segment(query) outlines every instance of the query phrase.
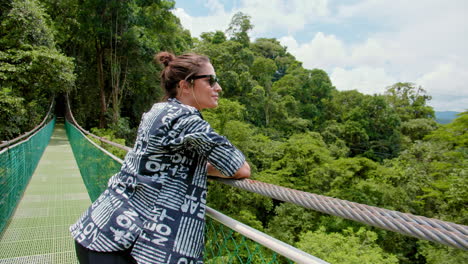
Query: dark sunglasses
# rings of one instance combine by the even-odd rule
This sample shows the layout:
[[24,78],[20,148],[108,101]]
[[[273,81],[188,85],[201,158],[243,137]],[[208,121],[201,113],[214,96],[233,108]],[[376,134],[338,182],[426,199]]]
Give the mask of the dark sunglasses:
[[211,87],[212,87],[219,81],[216,75],[197,75],[199,76],[194,76],[190,77],[191,80],[202,79],[200,78],[205,78],[209,77],[208,81]]

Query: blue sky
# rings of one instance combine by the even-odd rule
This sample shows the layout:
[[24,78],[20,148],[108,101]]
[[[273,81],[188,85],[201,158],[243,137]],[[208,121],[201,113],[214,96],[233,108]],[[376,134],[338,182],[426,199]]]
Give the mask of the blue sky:
[[303,62],[306,69],[318,68],[326,70],[337,90],[348,90],[355,89],[366,94],[383,93],[386,87],[398,82],[411,82],[423,87],[433,97],[429,103],[437,111],[464,111],[468,109],[468,15],[468,1],[464,0],[340,0],[177,0],[173,13],[180,18],[182,25],[191,31],[192,37],[198,37],[200,33],[218,30],[225,31],[233,14],[240,11],[250,15],[254,28],[251,33],[252,40],[261,37],[277,38],[298,60]]

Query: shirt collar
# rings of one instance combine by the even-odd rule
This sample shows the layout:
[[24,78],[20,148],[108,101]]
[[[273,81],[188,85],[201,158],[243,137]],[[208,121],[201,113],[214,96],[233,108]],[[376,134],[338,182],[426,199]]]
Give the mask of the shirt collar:
[[198,114],[203,120],[203,116],[199,110],[192,106],[184,104],[181,102],[176,98],[168,98],[167,101],[171,103],[175,103],[186,107],[194,113]]

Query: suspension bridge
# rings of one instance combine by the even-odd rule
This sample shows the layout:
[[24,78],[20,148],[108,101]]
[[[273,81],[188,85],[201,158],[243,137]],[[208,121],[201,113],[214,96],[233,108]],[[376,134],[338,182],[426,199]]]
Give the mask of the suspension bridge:
[[[0,218],[0,263],[77,263],[74,251],[73,241],[67,229],[103,190],[107,183],[107,179],[120,169],[121,160],[108,152],[88,137],[94,137],[99,141],[128,151],[128,148],[95,136],[80,127],[75,121],[70,111],[67,120],[59,119],[57,123],[50,110],[42,123],[31,131],[16,139],[0,144]],[[388,230],[466,250],[468,249],[468,227],[435,219],[412,215],[295,190],[251,180],[231,180],[219,179],[220,182],[282,201],[289,202],[324,213],[330,214]],[[205,263],[328,263],[239,222],[211,208],[207,208],[207,221]]]

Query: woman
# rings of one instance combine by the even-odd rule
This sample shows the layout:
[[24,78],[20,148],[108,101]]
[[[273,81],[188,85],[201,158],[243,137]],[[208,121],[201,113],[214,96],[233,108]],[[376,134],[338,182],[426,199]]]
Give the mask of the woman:
[[250,168],[242,153],[225,138],[215,133],[203,118],[199,111],[203,109],[217,107],[220,89],[214,69],[207,57],[194,54],[187,54],[175,57],[172,53],[162,52],[155,56],[156,61],[162,63],[165,67],[161,74],[161,85],[166,94],[164,102],[154,104],[151,110],[143,115],[134,147],[126,156],[120,172],[113,176],[108,183],[108,187],[74,225],[70,229],[75,240],[77,255],[80,263],[170,263],[187,264],[203,263],[205,206],[207,194],[206,183],[206,175],[239,179],[250,177]]

